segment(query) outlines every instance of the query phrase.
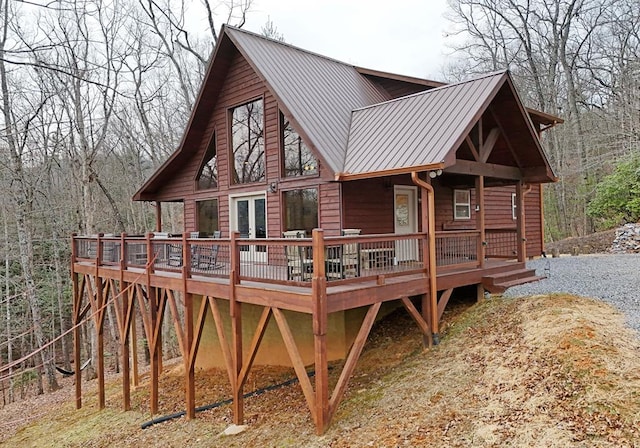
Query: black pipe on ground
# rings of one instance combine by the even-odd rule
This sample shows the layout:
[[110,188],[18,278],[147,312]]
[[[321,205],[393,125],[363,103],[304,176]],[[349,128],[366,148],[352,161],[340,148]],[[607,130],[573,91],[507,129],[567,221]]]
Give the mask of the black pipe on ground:
[[[243,398],[248,398],[260,395],[267,392],[299,382],[297,378],[292,378],[283,382],[264,387],[247,393],[243,395]],[[165,415],[146,422],[141,425],[141,429],[146,429],[153,425],[165,422],[174,419],[182,417],[186,415],[186,411],[182,411],[173,414]],[[231,404],[234,400],[230,398],[213,403],[195,408],[195,412],[200,412],[217,408],[224,405]],[[316,373],[313,371],[309,373],[309,377],[313,377]]]

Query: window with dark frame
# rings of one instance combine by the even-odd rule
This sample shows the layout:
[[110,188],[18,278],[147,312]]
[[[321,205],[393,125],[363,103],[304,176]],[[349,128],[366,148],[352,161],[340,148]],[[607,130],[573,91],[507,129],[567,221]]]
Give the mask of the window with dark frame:
[[318,227],[318,191],[315,187],[308,189],[302,189],[286,191],[283,193],[284,231],[293,230],[305,230],[307,237],[310,237],[313,229]]
[[280,112],[280,119],[281,141],[283,160],[283,177],[289,177],[315,175],[318,173],[318,161],[308,147],[306,146],[301,137],[284,115]]
[[264,131],[264,108],[262,98],[230,109],[231,125],[231,140],[233,151],[233,184],[241,184],[265,181],[266,173]]
[[196,201],[196,207],[197,229],[198,231],[207,235],[212,235],[215,231],[220,230],[219,226],[218,203],[218,199],[210,199],[206,200]]
[[209,145],[206,151],[196,177],[196,190],[204,190],[217,188],[217,163],[216,140],[215,132],[211,138]]
[[459,190],[455,189],[454,192],[454,220],[467,220],[471,218],[471,213],[470,190]]

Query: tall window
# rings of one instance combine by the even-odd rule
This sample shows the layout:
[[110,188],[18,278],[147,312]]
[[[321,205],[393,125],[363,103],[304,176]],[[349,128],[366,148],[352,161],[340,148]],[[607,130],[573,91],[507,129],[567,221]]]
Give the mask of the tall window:
[[312,153],[302,140],[300,136],[281,112],[280,114],[280,121],[281,137],[284,165],[284,177],[314,175],[318,173],[318,162]]
[[211,200],[196,201],[196,207],[198,231],[209,235],[218,230],[219,230],[218,207],[218,199],[209,199]]
[[231,109],[231,128],[234,166],[233,183],[238,184],[265,181],[265,155],[264,132],[264,115],[262,98]]
[[212,189],[217,187],[217,164],[216,139],[215,134],[212,137],[199,169],[196,179],[196,185],[198,190]]
[[454,190],[454,220],[463,220],[470,219],[471,217],[470,190]]
[[512,193],[511,196],[511,203],[512,215],[512,219],[515,220],[517,219],[517,208],[516,193]]
[[298,189],[284,192],[284,230],[305,230],[309,237],[313,229],[318,227],[318,189]]

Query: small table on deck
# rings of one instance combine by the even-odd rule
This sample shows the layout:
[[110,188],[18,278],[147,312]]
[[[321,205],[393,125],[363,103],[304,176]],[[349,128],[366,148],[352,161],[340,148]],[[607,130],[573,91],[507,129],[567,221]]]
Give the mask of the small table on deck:
[[386,247],[387,248],[382,248],[360,249],[360,261],[362,269],[382,268],[392,266],[395,255],[395,249]]

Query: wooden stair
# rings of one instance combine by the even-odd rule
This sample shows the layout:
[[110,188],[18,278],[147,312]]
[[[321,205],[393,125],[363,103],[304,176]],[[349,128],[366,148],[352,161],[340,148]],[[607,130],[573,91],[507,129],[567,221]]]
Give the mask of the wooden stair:
[[523,268],[523,269],[514,270],[495,274],[482,277],[482,284],[485,289],[491,293],[498,294],[503,292],[510,287],[543,279],[544,277],[535,275],[535,270]]

